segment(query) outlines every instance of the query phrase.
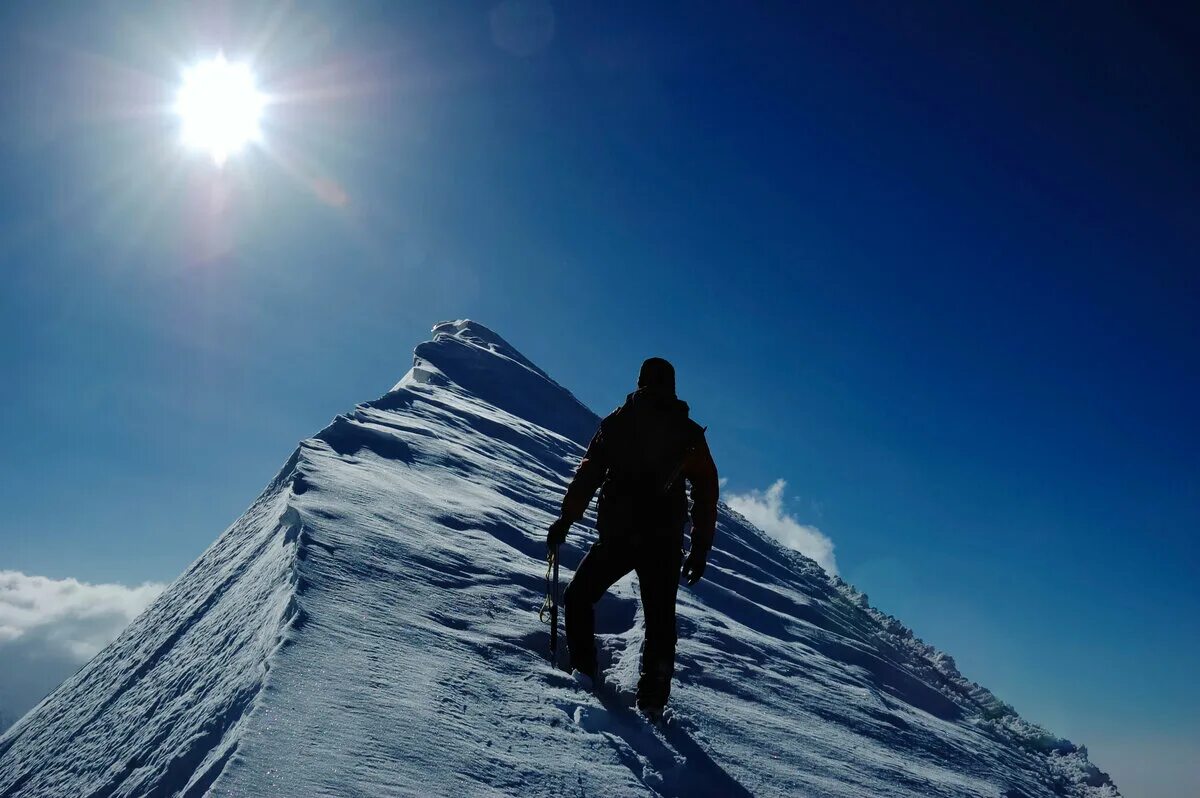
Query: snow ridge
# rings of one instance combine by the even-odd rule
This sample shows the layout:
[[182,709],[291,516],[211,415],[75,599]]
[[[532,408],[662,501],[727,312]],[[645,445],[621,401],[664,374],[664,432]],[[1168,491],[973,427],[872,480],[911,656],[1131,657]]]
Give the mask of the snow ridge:
[[[544,531],[598,418],[500,337],[474,321],[436,324],[433,339],[416,347],[412,370],[387,394],[338,417],[299,447],[258,500],[121,637],[0,738],[0,796],[597,795],[945,796],[1113,798],[1117,788],[1087,760],[1086,751],[1027,723],[985,689],[962,678],[953,662],[808,558],[782,547],[725,506],[720,508],[716,546],[704,581],[680,592],[680,638],[674,722],[665,729],[649,728],[629,707],[641,640],[635,581],[624,580],[599,604],[597,621],[606,686],[599,695],[587,692],[546,658],[548,631],[535,617],[545,589]],[[595,535],[591,514],[562,549],[564,585]]]
[[559,433],[581,444],[586,444],[595,430],[599,419],[572,395],[495,333],[471,319],[439,323],[433,327],[434,340],[418,345],[414,353],[414,366],[392,390],[422,383],[455,388],[509,412],[513,415]]
[[879,635],[898,648],[907,650],[914,659],[927,665],[918,672],[958,701],[971,708],[978,717],[978,723],[1009,739],[1030,753],[1044,756],[1062,794],[1072,794],[1073,785],[1101,788],[1111,784],[1109,777],[1088,760],[1086,748],[1059,737],[1040,726],[1021,718],[1012,706],[1002,701],[989,690],[963,676],[951,656],[924,642],[896,618],[871,606],[867,596],[835,576],[830,578],[843,594],[870,615],[880,627]]
[[[295,565],[304,555],[296,513],[286,503],[285,483],[296,462],[295,455],[249,510],[115,640],[0,738],[0,795],[85,795],[96,798],[119,795],[203,795],[236,750],[242,722],[254,706],[266,682],[274,655],[303,625],[304,614],[297,597],[301,584]],[[55,761],[60,767],[46,770],[40,762]]]

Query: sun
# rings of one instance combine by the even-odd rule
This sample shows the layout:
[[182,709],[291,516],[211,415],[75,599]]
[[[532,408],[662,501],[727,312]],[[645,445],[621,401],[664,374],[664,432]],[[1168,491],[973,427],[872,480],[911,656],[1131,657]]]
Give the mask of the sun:
[[259,125],[265,97],[257,90],[253,73],[246,64],[228,62],[222,53],[214,58],[197,64],[185,72],[176,99],[175,110],[181,121],[182,140],[189,148],[208,153],[218,167],[249,143],[260,139]]

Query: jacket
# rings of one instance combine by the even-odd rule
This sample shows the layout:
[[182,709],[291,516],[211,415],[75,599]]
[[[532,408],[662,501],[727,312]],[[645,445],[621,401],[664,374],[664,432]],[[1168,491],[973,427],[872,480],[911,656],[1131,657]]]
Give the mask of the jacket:
[[681,542],[689,507],[684,482],[692,484],[692,549],[706,552],[711,548],[715,530],[719,478],[701,427],[688,417],[688,404],[674,397],[643,389],[628,395],[626,402],[601,422],[563,498],[561,517],[574,522],[582,518],[595,492],[600,489],[597,526],[601,539],[620,537],[672,537]]

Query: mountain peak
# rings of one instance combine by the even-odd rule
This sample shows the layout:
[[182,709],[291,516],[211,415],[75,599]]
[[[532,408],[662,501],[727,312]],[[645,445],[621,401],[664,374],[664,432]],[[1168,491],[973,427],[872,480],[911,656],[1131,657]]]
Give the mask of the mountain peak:
[[432,327],[431,331],[434,335],[434,341],[443,336],[450,336],[459,340],[484,349],[493,354],[513,361],[548,379],[548,375],[529,360],[499,335],[481,323],[470,319],[439,322]]
[[433,339],[415,347],[413,367],[393,388],[392,392],[416,385],[429,384],[461,390],[512,414],[564,436],[580,444],[586,444],[597,427],[598,417],[502,337],[478,321],[465,319],[435,323],[432,329]]

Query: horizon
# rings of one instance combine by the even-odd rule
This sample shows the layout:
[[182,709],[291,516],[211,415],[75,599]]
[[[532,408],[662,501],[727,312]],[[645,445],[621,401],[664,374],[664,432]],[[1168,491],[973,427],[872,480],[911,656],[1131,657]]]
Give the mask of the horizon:
[[[1200,430],[1193,407],[1200,381],[1199,65],[1188,41],[1200,30],[1200,13],[1022,4],[995,10],[858,3],[835,9],[655,6],[629,9],[511,0],[453,8],[367,2],[350,15],[336,4],[206,4],[185,8],[4,8],[0,183],[4,400],[0,540],[0,657],[66,661],[51,632],[62,631],[74,657],[104,644],[84,622],[116,632],[159,585],[174,580],[256,496],[298,442],[397,381],[435,321],[472,317],[490,328],[601,416],[631,391],[641,359],[658,354],[675,364],[680,394],[707,432],[729,504],[750,508],[769,533],[810,554],[828,544],[825,564],[1027,718],[1092,750],[1093,761],[1131,795],[1169,796],[1200,789],[1187,764],[1199,757],[1200,577]],[[183,148],[171,105],[187,67],[217,56],[251,64],[263,96],[260,140],[211,154]],[[44,619],[10,609],[33,597],[54,610]],[[60,605],[45,597],[72,580],[87,584]]]

